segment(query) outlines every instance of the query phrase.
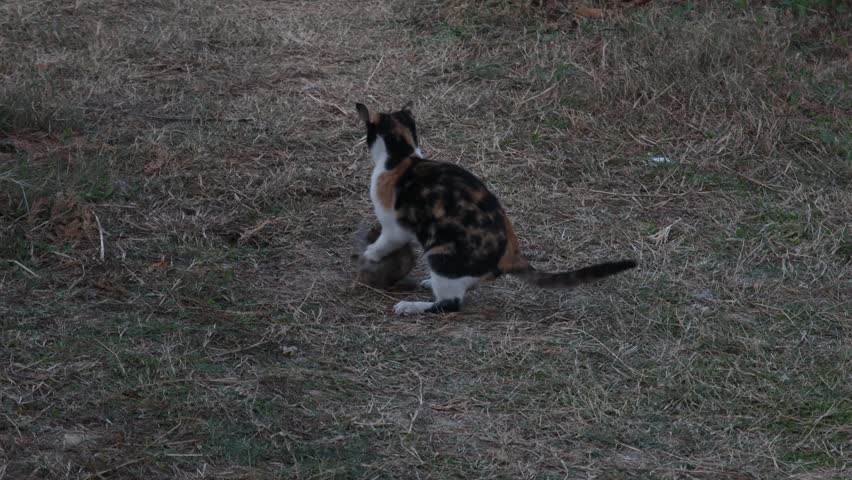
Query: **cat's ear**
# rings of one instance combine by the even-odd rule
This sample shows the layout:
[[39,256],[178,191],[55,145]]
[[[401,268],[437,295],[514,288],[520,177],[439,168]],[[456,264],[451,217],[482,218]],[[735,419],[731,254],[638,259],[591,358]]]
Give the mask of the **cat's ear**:
[[373,117],[366,106],[361,103],[356,103],[356,108],[361,118],[366,124],[375,123]]
[[403,111],[407,113],[412,116],[413,101],[409,100],[402,108],[401,111]]

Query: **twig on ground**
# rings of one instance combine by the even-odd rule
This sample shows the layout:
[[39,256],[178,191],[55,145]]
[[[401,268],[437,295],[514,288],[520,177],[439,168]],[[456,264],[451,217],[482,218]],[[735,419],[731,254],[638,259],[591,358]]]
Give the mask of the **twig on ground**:
[[154,115],[136,112],[125,112],[131,115],[137,116],[154,120],[169,122],[191,122],[195,123],[238,122],[255,122],[255,118],[230,118],[208,117],[178,116],[166,116]]
[[116,353],[116,352],[99,340],[95,339],[95,341],[112,354],[116,359],[123,376],[126,376],[126,371],[124,367],[123,363],[120,358]]
[[211,357],[219,357],[241,352],[252,349],[270,342],[270,341],[265,339],[251,345],[223,352],[217,353],[212,354]]
[[144,460],[144,458],[139,458],[130,460],[113,467],[100,471],[85,478],[89,478],[98,477],[103,478],[107,474],[128,466],[138,463]]
[[37,278],[40,278],[40,276],[30,269],[22,264],[18,261],[13,259],[7,259],[6,261],[13,263],[32,275]]
[[371,81],[381,65],[384,55],[382,54],[379,59],[374,69],[371,73],[366,82],[365,83],[365,88],[366,90],[369,86]]
[[759,181],[741,173],[725,165],[720,164],[721,167],[731,172],[740,177],[757,185],[776,192],[781,193],[785,191],[780,187],[772,186],[763,182]]
[[104,263],[105,257],[105,253],[104,234],[102,226],[97,214],[93,212],[93,217],[94,215],[98,228],[99,232],[100,248],[99,255],[100,253],[100,261]]

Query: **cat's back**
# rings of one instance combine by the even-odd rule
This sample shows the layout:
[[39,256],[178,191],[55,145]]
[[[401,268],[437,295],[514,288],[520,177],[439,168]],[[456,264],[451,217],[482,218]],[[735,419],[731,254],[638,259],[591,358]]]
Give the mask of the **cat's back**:
[[424,202],[429,205],[442,204],[448,209],[457,204],[463,204],[469,208],[475,206],[484,211],[495,211],[500,209],[499,202],[486,186],[475,174],[460,166],[450,163],[418,158],[402,177],[399,183],[398,198],[403,202]]
[[409,171],[411,176],[410,180],[425,185],[444,185],[467,186],[473,188],[485,188],[484,184],[476,175],[464,168],[455,164],[427,159],[423,159],[417,158]]
[[462,271],[469,271],[471,275],[497,274],[498,262],[506,247],[510,234],[503,210],[497,199],[474,174],[454,164],[417,159],[405,177],[401,178],[397,199],[397,209],[400,223],[412,230],[427,253],[434,253],[433,248],[443,249],[453,253],[449,256],[445,254],[429,257],[436,262],[442,258]]

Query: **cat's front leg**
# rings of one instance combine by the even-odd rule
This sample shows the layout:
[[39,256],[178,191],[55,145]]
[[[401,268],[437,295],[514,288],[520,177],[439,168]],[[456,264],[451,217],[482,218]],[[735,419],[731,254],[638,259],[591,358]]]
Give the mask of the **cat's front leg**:
[[362,256],[363,259],[368,262],[377,262],[389,254],[402,247],[410,241],[410,236],[400,230],[383,228],[382,232],[377,240],[367,247]]

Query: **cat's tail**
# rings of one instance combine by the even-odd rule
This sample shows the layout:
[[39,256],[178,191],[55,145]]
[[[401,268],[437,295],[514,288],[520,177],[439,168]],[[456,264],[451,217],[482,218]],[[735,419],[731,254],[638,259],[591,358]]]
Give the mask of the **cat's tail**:
[[621,261],[601,263],[571,271],[555,273],[551,273],[539,271],[528,265],[523,269],[508,272],[526,282],[544,288],[568,288],[607,277],[636,267],[637,263],[633,260],[621,260]]

